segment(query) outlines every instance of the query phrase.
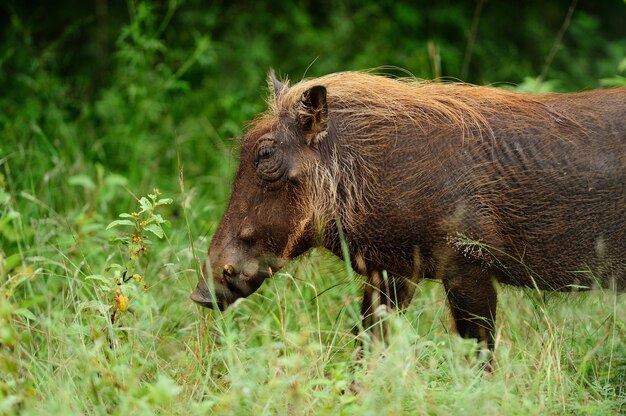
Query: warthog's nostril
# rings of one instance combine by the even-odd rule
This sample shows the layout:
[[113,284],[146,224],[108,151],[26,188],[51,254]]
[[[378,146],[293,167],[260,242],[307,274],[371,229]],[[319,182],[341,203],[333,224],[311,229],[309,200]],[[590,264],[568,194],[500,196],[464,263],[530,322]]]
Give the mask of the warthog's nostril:
[[234,268],[232,265],[228,264],[225,264],[223,270],[223,276],[226,278],[230,278],[234,276],[235,272]]

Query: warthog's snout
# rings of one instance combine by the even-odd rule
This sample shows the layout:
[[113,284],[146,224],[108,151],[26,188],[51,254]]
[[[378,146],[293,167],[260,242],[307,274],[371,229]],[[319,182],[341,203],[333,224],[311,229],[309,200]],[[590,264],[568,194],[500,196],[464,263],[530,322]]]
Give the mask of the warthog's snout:
[[217,293],[214,288],[213,295],[209,288],[206,280],[203,278],[199,280],[199,281],[194,291],[190,294],[190,299],[199,305],[211,309],[215,309],[224,310],[225,306],[226,306],[222,300],[217,298]]
[[199,305],[211,309],[216,309],[223,310],[222,304],[215,299],[215,303],[211,298],[210,292],[204,287],[200,284],[198,284],[195,290],[190,294],[190,299]]
[[253,269],[236,267],[231,264],[224,264],[219,271],[219,275],[214,271],[216,278],[212,279],[213,287],[209,288],[208,281],[204,278],[200,279],[195,289],[190,296],[191,300],[200,305],[207,308],[223,310],[239,298],[246,297],[256,291],[268,274],[260,272],[256,266]]

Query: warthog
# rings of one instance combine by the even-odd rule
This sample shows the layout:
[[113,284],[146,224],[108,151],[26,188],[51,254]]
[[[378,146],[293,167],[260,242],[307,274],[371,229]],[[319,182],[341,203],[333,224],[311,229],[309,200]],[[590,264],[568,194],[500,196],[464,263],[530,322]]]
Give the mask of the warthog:
[[423,278],[442,279],[457,330],[462,337],[474,338],[493,350],[496,297],[493,280],[506,284],[555,291],[569,291],[599,288],[626,289],[626,88],[567,94],[525,94],[489,87],[395,79],[358,72],[338,73],[289,85],[276,79],[271,71],[269,109],[252,123],[242,142],[239,165],[227,210],[209,247],[211,284],[202,278],[190,298],[203,306],[223,309],[237,299],[248,296],[291,259],[318,245],[343,258],[341,241],[345,241],[353,268],[366,279],[362,306],[363,328],[376,327],[377,311],[404,307],[410,303],[417,282]]

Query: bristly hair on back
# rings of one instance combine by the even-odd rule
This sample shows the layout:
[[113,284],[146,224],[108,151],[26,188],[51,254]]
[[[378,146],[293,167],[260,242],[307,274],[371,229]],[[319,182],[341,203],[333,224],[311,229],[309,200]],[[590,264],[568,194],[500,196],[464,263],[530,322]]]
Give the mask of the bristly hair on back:
[[[343,124],[349,124],[353,130],[361,133],[353,139],[368,141],[374,137],[367,137],[369,132],[379,140],[394,138],[397,130],[394,126],[398,123],[411,123],[426,133],[431,125],[439,123],[453,124],[460,129],[462,143],[469,138],[493,138],[493,133],[487,116],[505,112],[514,112],[535,120],[549,118],[554,122],[570,124],[577,122],[564,115],[556,113],[530,95],[493,87],[482,87],[456,82],[440,82],[420,80],[413,78],[394,78],[363,72],[340,72],[317,78],[304,80],[284,90],[282,94],[272,94],[269,99],[268,114],[274,117],[285,112],[295,115],[302,94],[313,86],[321,85],[327,88],[329,111],[339,116]],[[373,123],[378,129],[369,128]]]
[[[333,127],[332,134],[319,146],[334,156],[306,169],[312,177],[306,182],[310,188],[304,193],[309,197],[304,203],[313,216],[318,229],[323,229],[327,221],[337,221],[345,228],[358,227],[365,211],[377,203],[381,168],[370,161],[376,160],[398,140],[443,140],[447,137],[459,141],[459,146],[474,144],[493,145],[497,139],[493,124],[499,115],[514,115],[521,127],[538,123],[555,126],[549,132],[558,140],[568,140],[574,130],[585,135],[584,128],[566,114],[559,113],[532,95],[491,87],[481,87],[463,83],[426,81],[413,78],[394,78],[363,72],[340,72],[318,78],[306,79],[292,86],[287,82],[271,81],[267,112],[253,122],[253,129],[281,129],[280,123],[296,120],[303,93],[316,86],[325,86],[327,93],[329,127]],[[407,130],[416,131],[414,135],[406,135]]]

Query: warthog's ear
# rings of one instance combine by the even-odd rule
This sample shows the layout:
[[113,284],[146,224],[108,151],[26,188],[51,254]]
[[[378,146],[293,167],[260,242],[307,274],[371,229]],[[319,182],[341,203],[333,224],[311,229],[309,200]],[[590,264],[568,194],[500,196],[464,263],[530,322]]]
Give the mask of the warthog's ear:
[[317,143],[323,139],[327,133],[328,108],[327,101],[327,92],[325,86],[314,86],[302,93],[301,101],[297,113],[297,123],[304,134],[308,145]]
[[273,68],[270,68],[268,75],[268,83],[269,87],[272,92],[274,98],[277,98],[283,95],[288,89],[288,83],[284,83],[277,79]]

